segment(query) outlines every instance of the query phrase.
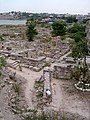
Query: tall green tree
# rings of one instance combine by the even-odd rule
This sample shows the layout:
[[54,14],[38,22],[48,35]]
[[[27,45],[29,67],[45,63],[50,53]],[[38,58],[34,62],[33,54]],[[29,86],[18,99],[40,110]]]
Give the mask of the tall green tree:
[[78,66],[74,69],[72,73],[73,73],[72,76],[73,74],[73,79],[74,77],[77,81],[81,81],[82,79],[83,83],[87,83],[90,82],[88,71],[88,66],[86,62],[86,55],[88,55],[88,50],[87,41],[85,40],[81,40],[83,41],[76,42],[73,44],[72,53],[72,57],[79,59],[78,60]]
[[86,61],[86,56],[87,56],[89,51],[88,50],[87,40],[86,39],[85,26],[77,24],[74,24],[74,26],[70,28],[69,27],[69,31],[73,36],[72,37],[74,40],[74,42],[72,46],[72,57],[76,58],[80,61],[78,61],[78,65],[74,71],[73,74],[75,79],[75,76],[79,78],[82,76],[82,80],[85,82],[89,81],[88,67]]
[[38,34],[37,30],[35,29],[36,25],[36,22],[32,19],[27,19],[26,25],[27,27],[26,34],[29,41],[33,41],[34,36]]
[[54,36],[60,36],[65,35],[66,31],[66,23],[61,21],[55,21],[52,25],[53,30],[52,33]]
[[81,40],[79,42],[75,42],[73,43],[72,52],[72,57],[77,58],[84,58],[87,54],[88,56],[88,49],[87,40],[85,39]]

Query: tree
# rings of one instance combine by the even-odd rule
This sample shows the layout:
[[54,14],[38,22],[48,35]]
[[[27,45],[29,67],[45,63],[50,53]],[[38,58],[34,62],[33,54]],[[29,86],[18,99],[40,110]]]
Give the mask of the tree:
[[71,33],[75,33],[80,31],[81,32],[85,32],[85,30],[86,26],[80,25],[76,23],[75,24],[67,30]]
[[78,32],[74,34],[73,33],[72,38],[76,41],[74,42],[78,42],[82,40],[82,35]]
[[90,19],[83,19],[82,23],[85,24],[86,24],[86,22],[90,20]]
[[77,58],[78,59],[79,57],[78,65],[75,72],[75,69],[73,73],[74,76],[72,77],[78,76],[79,79],[82,75],[82,81],[85,83],[89,81],[88,67],[86,61],[86,55],[88,55],[88,48],[87,41],[88,40],[84,39],[78,42],[74,42],[72,49],[72,57]]
[[27,19],[26,25],[27,27],[26,34],[29,41],[33,41],[34,36],[38,34],[37,30],[35,29],[36,25],[35,21],[32,19]]
[[53,29],[52,34],[56,36],[60,36],[65,35],[66,29],[66,23],[61,21],[57,21],[53,23],[52,26]]
[[77,17],[71,16],[67,17],[66,16],[66,21],[67,23],[71,23],[75,22],[75,24],[78,20],[75,18]]
[[[76,69],[75,69],[73,73],[75,79],[75,77],[76,75],[79,79],[82,75],[82,81],[86,83],[87,82],[89,81],[88,67],[86,61],[86,55],[88,55],[88,48],[87,41],[85,37],[86,37],[85,28],[85,26],[80,25],[76,24],[73,26],[73,30],[71,27],[70,32],[73,33],[73,37],[75,41],[74,42],[72,46],[72,57],[79,59],[78,60],[78,65]],[[75,29],[74,27],[75,25]],[[77,72],[78,71],[80,72]]]
[[80,41],[86,37],[85,26],[77,24],[74,24],[73,27],[69,28],[68,31],[70,35],[70,37],[74,39],[76,41],[74,42],[79,42]]
[[77,58],[84,58],[87,54],[88,56],[88,49],[87,40],[85,39],[82,40],[78,42],[74,42],[73,44],[72,51],[72,57]]

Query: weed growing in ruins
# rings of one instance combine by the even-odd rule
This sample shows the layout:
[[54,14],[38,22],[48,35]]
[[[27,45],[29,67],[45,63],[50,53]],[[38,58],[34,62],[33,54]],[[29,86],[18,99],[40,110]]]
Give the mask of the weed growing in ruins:
[[20,84],[21,83],[14,83],[13,86],[14,91],[15,91],[19,96],[21,91]]
[[43,96],[43,81],[36,81],[35,84],[35,88],[37,92],[36,93],[36,97],[39,98]]
[[66,116],[61,116],[57,114],[53,113],[49,114],[51,113],[46,113],[42,112],[42,114],[36,115],[38,114],[33,114],[29,116],[28,116],[23,120],[73,120],[75,119],[71,119],[64,117]]
[[1,69],[6,65],[6,61],[4,56],[1,55],[0,58],[0,69]]
[[5,40],[3,36],[4,35],[0,35],[0,41],[4,41]]

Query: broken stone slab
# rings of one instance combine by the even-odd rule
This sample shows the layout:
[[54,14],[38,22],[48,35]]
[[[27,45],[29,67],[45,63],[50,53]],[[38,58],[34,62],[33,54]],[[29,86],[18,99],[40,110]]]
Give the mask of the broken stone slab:
[[12,60],[16,60],[16,58],[14,57],[8,57]]
[[23,64],[21,64],[21,67],[29,68],[29,65]]
[[40,68],[34,67],[33,66],[33,70],[37,72],[40,71]]
[[47,59],[45,58],[47,57],[45,57],[41,56],[43,57],[39,57],[36,59],[32,58],[28,58],[24,57],[22,58],[24,59],[35,62],[39,62]]
[[71,57],[66,57],[62,60],[65,60],[66,63],[71,63],[72,64],[76,63],[75,59]]
[[14,84],[13,83],[13,81],[7,81],[6,83],[10,85]]
[[10,101],[13,103],[15,103],[15,99],[13,97]]
[[30,69],[33,69],[33,66],[29,66]]
[[9,74],[9,78],[13,80],[15,80],[16,72]]
[[44,81],[43,76],[42,74],[41,77],[36,78],[35,81],[36,82],[43,82]]

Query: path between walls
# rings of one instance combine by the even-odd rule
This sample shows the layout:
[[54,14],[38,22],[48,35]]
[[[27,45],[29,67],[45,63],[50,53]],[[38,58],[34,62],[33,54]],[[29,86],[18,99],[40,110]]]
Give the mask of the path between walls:
[[35,81],[35,79],[39,78],[37,77],[41,78],[40,77],[43,73],[43,71],[37,72],[31,71],[31,70],[26,68],[22,68],[22,71],[11,69],[13,68],[10,68],[8,69],[14,72],[16,72],[16,74],[21,76],[25,78],[27,81],[26,82],[25,95],[26,100],[28,107],[31,107],[29,108],[33,109],[32,98],[32,94]]

